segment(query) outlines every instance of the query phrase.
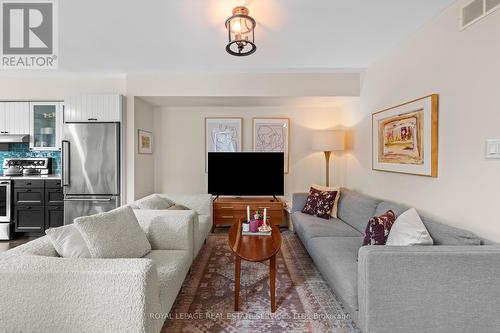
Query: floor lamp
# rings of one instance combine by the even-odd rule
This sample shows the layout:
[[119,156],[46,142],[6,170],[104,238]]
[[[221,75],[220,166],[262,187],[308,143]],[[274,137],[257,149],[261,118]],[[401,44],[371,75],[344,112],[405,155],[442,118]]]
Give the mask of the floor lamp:
[[326,164],[326,186],[330,186],[329,175],[329,162],[332,151],[343,151],[345,148],[345,132],[338,130],[323,130],[314,132],[312,138],[312,149],[315,151],[320,151],[324,152],[325,156]]

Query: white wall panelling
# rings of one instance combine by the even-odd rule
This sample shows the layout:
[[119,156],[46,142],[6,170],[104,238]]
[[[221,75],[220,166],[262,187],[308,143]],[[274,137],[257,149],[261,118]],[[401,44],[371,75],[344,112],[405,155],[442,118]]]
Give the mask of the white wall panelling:
[[87,122],[91,121],[102,122],[117,122],[121,121],[122,96],[118,95],[87,95],[83,96],[70,96],[65,98],[65,103],[64,122]]
[[29,123],[30,125],[30,118],[29,103],[25,102],[0,102],[0,132],[5,132],[9,134],[29,134],[30,130]]

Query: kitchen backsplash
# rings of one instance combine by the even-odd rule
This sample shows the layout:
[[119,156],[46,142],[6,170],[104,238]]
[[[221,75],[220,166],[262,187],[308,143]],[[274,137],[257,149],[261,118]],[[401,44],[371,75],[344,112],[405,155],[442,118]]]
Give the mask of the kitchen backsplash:
[[61,174],[61,152],[57,151],[30,151],[28,143],[9,143],[8,146],[8,150],[0,151],[0,160],[2,164],[5,158],[20,158],[43,157],[51,157],[51,173],[56,174]]

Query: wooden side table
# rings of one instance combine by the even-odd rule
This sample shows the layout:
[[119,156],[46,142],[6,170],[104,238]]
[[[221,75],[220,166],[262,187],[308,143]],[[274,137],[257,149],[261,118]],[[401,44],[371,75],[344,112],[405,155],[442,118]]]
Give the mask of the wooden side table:
[[284,217],[286,221],[288,229],[292,232],[294,232],[293,224],[291,218],[292,207],[292,203],[291,201],[287,201],[284,206]]
[[278,226],[272,226],[272,231],[271,236],[254,236],[242,235],[242,230],[241,221],[230,226],[228,237],[230,247],[235,254],[235,289],[234,310],[239,312],[239,297],[240,289],[241,267],[241,259],[253,262],[262,262],[268,260],[270,261],[270,275],[269,273],[270,283],[271,311],[274,313],[276,310],[276,256],[280,249],[281,245],[281,235]]

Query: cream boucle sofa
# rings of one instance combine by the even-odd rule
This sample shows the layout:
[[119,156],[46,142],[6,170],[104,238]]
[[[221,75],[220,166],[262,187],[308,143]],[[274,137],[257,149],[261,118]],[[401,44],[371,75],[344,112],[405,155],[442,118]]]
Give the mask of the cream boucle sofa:
[[193,238],[194,222],[197,214],[192,211],[184,211],[176,215],[147,211],[134,211],[154,250],[142,258],[136,259],[72,259],[59,257],[47,236],[42,237],[3,253],[0,257],[0,332],[49,332],[53,333],[86,332],[131,332],[158,333],[180,289],[192,263],[195,248]]
[[129,204],[135,210],[136,215],[140,212],[145,216],[149,214],[153,215],[159,212],[173,216],[182,216],[191,211],[195,213],[194,220],[193,238],[194,244],[194,257],[196,257],[208,235],[211,231],[213,222],[212,211],[213,200],[211,194],[172,194],[158,193],[145,197],[139,200],[145,200],[156,195],[167,199],[173,202],[184,206],[190,209],[190,211],[168,210],[158,210],[160,211],[150,210],[137,210],[136,202]]

